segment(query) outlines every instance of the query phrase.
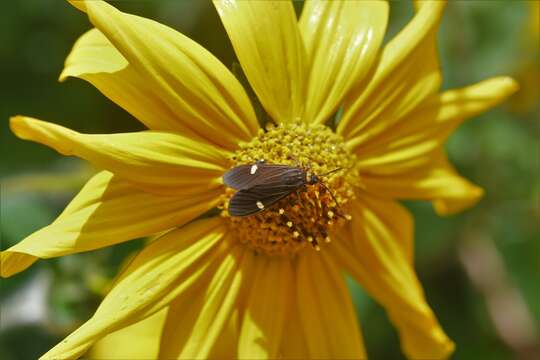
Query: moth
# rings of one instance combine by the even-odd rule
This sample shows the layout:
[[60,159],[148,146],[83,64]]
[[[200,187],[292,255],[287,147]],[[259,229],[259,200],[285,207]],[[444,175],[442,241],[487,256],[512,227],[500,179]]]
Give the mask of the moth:
[[[231,169],[224,174],[223,179],[224,184],[234,189],[238,190],[229,201],[228,211],[231,216],[241,217],[253,215],[268,208],[280,200],[301,189],[308,185],[313,185],[319,183],[328,190],[337,204],[337,202],[331,191],[321,182],[320,177],[303,167],[278,164],[268,164],[264,160],[260,160],[253,164],[240,165]],[[341,169],[336,169],[323,175],[327,175]]]

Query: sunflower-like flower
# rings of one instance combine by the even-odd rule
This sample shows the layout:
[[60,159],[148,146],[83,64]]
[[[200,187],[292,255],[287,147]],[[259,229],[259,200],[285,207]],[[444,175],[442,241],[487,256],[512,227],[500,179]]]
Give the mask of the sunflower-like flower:
[[[430,200],[439,214],[454,213],[475,204],[483,191],[458,175],[447,159],[442,145],[460,122],[492,107],[518,88],[510,77],[493,78],[464,88],[440,92],[441,78],[436,50],[436,34],[445,3],[439,0],[416,3],[415,17],[382,48],[389,10],[385,1],[306,1],[299,21],[290,1],[215,1],[215,5],[250,85],[274,125],[261,129],[246,91],[228,68],[203,48],[179,32],[153,21],[121,12],[107,3],[95,1],[72,1],[73,5],[86,13],[95,28],[81,36],[68,57],[60,79],[77,76],[89,82],[147,126],[149,131],[107,135],[82,134],[58,125],[22,116],[11,118],[11,128],[18,137],[46,144],[63,154],[79,156],[104,170],[93,177],[54,222],[2,253],[2,276],[12,276],[37,260],[87,251],[162,232],[124,268],[93,317],[46,354],[43,358],[74,358],[90,350],[105,351],[106,357],[216,358],[365,358],[367,353],[342,273],[349,273],[384,307],[399,333],[402,349],[409,358],[446,358],[455,347],[441,328],[425,298],[413,266],[413,222],[408,211],[398,201],[404,199]],[[233,167],[263,159],[269,163],[309,166],[315,174],[341,169],[253,216],[231,217],[226,209],[234,191],[223,186],[222,175]]]

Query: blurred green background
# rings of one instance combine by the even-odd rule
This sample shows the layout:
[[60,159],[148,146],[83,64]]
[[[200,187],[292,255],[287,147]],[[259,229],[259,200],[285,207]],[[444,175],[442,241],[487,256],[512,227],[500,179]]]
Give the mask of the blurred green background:
[[[416,266],[428,299],[444,328],[457,345],[455,359],[485,359],[531,358],[539,356],[540,294],[540,65],[537,4],[532,1],[452,1],[447,8],[439,36],[439,45],[446,88],[460,87],[493,76],[506,74],[517,77],[522,89],[505,104],[465,124],[450,140],[448,146],[450,157],[462,174],[486,189],[486,195],[479,205],[465,213],[447,218],[438,218],[428,203],[408,203],[416,218]],[[83,132],[108,133],[138,130],[143,126],[85,82],[73,78],[62,84],[56,82],[65,58],[77,38],[90,27],[85,16],[62,0],[3,1],[0,26],[1,92],[0,112],[1,144],[1,248],[5,249],[54,219],[93,171],[76,159],[66,158],[43,146],[16,139],[7,126],[9,116],[23,114],[58,123]],[[125,257],[142,246],[140,239],[102,250],[39,262],[23,273],[1,281],[0,306],[0,359],[36,359],[93,313],[108,283]],[[205,1],[145,0],[125,0],[114,2],[122,10],[158,20],[182,32],[203,45],[230,67],[236,59],[215,10]],[[402,359],[397,336],[382,309],[351,281],[351,290],[361,320],[369,357],[375,359]],[[409,1],[392,1],[389,34],[395,34],[411,17],[413,11]]]

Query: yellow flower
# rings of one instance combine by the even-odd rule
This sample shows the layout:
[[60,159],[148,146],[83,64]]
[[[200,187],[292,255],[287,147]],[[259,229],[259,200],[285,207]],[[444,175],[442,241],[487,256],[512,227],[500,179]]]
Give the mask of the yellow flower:
[[[507,77],[493,78],[471,86],[439,93],[441,78],[436,50],[436,33],[444,7],[444,1],[418,2],[415,16],[398,35],[381,49],[388,16],[388,4],[382,1],[306,2],[299,22],[289,1],[215,1],[216,7],[251,87],[276,126],[260,131],[255,113],[243,88],[230,71],[205,49],[181,34],[154,21],[123,13],[101,1],[72,1],[96,26],[77,41],[59,78],[76,77],[85,79],[151,129],[143,132],[107,135],[86,135],[49,123],[21,116],[11,118],[11,129],[21,138],[44,143],[63,154],[79,156],[104,170],[86,184],[57,220],[2,253],[2,276],[12,276],[38,260],[90,250],[169,230],[151,242],[125,268],[93,317],[50,351],[43,358],[74,358],[91,351],[106,357],[219,358],[366,358],[364,344],[342,274],[349,273],[381,304],[397,328],[404,353],[411,358],[446,358],[455,347],[441,328],[426,301],[413,267],[413,221],[399,199],[430,199],[439,214],[452,214],[476,203],[483,191],[458,175],[447,159],[442,145],[460,122],[492,107],[517,89],[515,82]],[[225,171],[239,164],[252,162],[263,157],[267,162],[311,164],[315,173],[344,167],[323,180],[341,202],[339,208],[320,184],[280,201],[276,206],[249,218],[230,218],[226,209],[232,190],[224,188],[221,178]],[[337,110],[342,114],[333,133],[330,128]],[[218,205],[222,214],[201,216]]]

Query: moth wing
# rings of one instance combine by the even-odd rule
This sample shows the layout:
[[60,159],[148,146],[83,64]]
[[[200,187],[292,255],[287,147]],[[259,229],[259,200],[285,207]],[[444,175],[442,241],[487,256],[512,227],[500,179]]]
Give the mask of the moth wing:
[[250,173],[252,165],[248,164],[246,165],[241,165],[233,168],[226,172],[223,176],[223,183],[227,186],[239,190],[246,187],[253,179]]
[[293,171],[298,171],[297,168],[278,164],[266,164],[262,162],[256,162],[258,163],[242,165],[232,168],[223,175],[223,181],[225,185],[234,189],[239,190],[247,189],[259,185],[280,182],[284,174],[287,174]]
[[279,184],[273,183],[254,186],[248,189],[239,190],[229,201],[228,211],[231,216],[236,216],[240,217],[252,215],[266,209],[290,194],[298,188],[296,186]]

